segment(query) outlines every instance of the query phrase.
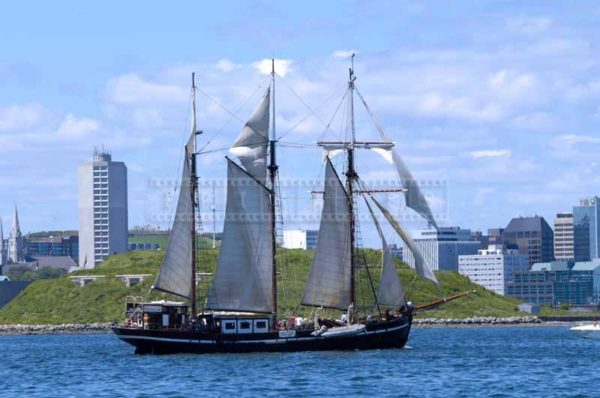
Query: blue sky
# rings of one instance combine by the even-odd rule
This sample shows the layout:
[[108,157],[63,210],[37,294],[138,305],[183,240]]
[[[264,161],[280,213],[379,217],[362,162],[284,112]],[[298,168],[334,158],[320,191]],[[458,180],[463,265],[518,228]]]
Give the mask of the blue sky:
[[[129,172],[130,225],[157,224],[168,227],[165,217],[172,208],[172,189],[164,187],[177,178],[186,128],[190,72],[196,70],[200,89],[238,116],[234,118],[201,93],[198,97],[199,125],[212,140],[209,150],[226,147],[237,137],[243,119],[251,113],[266,86],[259,62],[274,57],[281,60],[278,67],[283,80],[277,84],[278,130],[284,134],[310,113],[286,86],[291,87],[319,116],[309,117],[285,137],[285,142],[309,144],[326,135],[322,122],[329,119],[344,89],[348,65],[347,52],[357,51],[357,83],[417,179],[430,184],[425,189],[441,225],[458,225],[476,230],[506,225],[513,216],[540,214],[551,222],[556,212],[569,210],[580,198],[600,193],[599,159],[600,83],[598,57],[600,5],[594,2],[500,1],[447,2],[393,1],[282,2],[262,1],[232,2],[100,2],[21,2],[6,3],[0,16],[0,209],[7,230],[15,201],[19,205],[23,231],[77,228],[77,163],[89,159],[94,145],[103,144],[112,150],[114,159],[126,162]],[[323,174],[319,150],[287,147],[281,149],[281,180],[314,180]],[[318,204],[303,186],[284,192],[284,213],[311,216],[318,214]],[[360,153],[363,179],[394,180],[394,170],[376,157]],[[224,151],[204,155],[199,170],[206,180],[221,179],[225,173]],[[358,112],[357,128],[367,138],[375,132],[364,112]],[[289,228],[316,225],[314,220],[292,223]],[[222,190],[217,189],[217,211],[223,209]],[[421,221],[407,220],[411,229],[422,227]],[[336,99],[319,106],[337,92]],[[212,192],[206,191],[205,209]]]

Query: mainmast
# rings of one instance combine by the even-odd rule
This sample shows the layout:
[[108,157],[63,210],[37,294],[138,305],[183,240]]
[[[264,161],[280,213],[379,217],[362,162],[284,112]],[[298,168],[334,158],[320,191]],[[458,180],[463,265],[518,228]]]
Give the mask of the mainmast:
[[354,164],[355,130],[354,107],[354,82],[356,78],[354,74],[354,58],[355,54],[352,54],[351,59],[351,67],[349,70],[348,88],[350,92],[349,100],[350,104],[351,142],[347,149],[348,159],[348,166],[346,174],[347,178],[348,203],[349,209],[349,213],[351,218],[350,223],[350,236],[351,250],[350,254],[351,272],[350,299],[351,306],[355,306],[355,299],[356,295],[355,290],[355,281],[356,277],[355,262],[355,224],[353,194],[353,184],[356,174]]
[[191,191],[192,215],[191,213],[192,220],[191,237],[192,241],[191,276],[191,315],[194,320],[197,314],[196,309],[196,243],[197,239],[196,234],[196,207],[197,187],[196,164],[195,141],[195,135],[200,133],[196,131],[196,114],[195,93],[196,89],[195,82],[195,71],[192,74],[192,120],[191,124],[192,134],[192,147],[190,153],[188,148],[186,151],[186,156],[191,156],[191,175],[190,180],[191,188],[190,193]]
[[276,134],[275,81],[275,66],[274,59],[272,59],[272,70],[271,75],[272,79],[271,86],[272,121],[271,136],[269,142],[269,147],[270,159],[268,168],[269,172],[270,184],[271,216],[272,248],[273,261],[272,262],[272,291],[273,313],[273,327],[275,327],[277,322],[277,282],[276,251],[276,211],[275,207],[276,203],[276,197],[275,186],[278,167],[276,163],[276,155],[275,151],[276,145]]

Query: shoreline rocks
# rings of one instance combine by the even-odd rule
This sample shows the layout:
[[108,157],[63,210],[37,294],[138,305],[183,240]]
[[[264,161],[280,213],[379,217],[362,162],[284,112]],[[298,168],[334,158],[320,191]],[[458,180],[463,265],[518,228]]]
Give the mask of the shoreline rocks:
[[30,335],[53,334],[85,333],[104,333],[109,331],[113,323],[92,323],[90,324],[72,324],[50,325],[23,325],[19,324],[13,325],[0,325],[0,336],[5,335]]
[[414,325],[421,325],[425,326],[434,325],[444,326],[445,325],[506,325],[529,324],[538,324],[544,322],[536,316],[524,316],[522,317],[508,317],[504,318],[498,317],[472,317],[461,319],[447,319],[425,318],[416,318],[412,321]]

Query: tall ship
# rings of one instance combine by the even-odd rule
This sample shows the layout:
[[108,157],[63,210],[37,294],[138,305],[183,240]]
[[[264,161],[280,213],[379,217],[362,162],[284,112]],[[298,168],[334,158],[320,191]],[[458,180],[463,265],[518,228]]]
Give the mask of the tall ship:
[[[278,167],[276,154],[278,141],[275,131],[275,70],[273,61],[270,86],[230,149],[235,159],[227,157],[227,189],[224,228],[216,268],[205,297],[198,298],[197,272],[198,188],[196,165],[196,141],[197,137],[194,75],[192,75],[192,108],[191,133],[185,146],[181,182],[174,220],[164,258],[152,289],[179,297],[184,301],[128,302],[126,322],[112,328],[119,339],[134,346],[137,354],[269,352],[402,348],[408,339],[415,310],[439,304],[463,295],[457,295],[419,306],[408,301],[392,258],[392,246],[388,244],[379,220],[385,220],[413,253],[417,276],[438,284],[436,277],[404,227],[376,196],[385,190],[371,190],[359,177],[354,153],[359,150],[371,150],[380,154],[396,167],[402,187],[392,191],[404,193],[406,205],[418,213],[432,226],[438,228],[424,196],[381,126],[376,121],[376,129],[381,139],[377,141],[356,140],[354,114],[355,97],[361,101],[370,115],[374,116],[356,87],[353,65],[350,69],[346,94],[349,106],[349,139],[316,143],[325,151],[324,189],[318,192],[323,200],[319,231],[313,260],[299,305],[310,310],[311,317],[284,319],[278,315],[278,267],[277,222]],[[381,259],[378,284],[362,260],[357,243],[358,222],[356,214],[359,201],[363,202],[381,241]],[[331,157],[345,154],[345,170],[336,170]],[[325,316],[335,311],[342,316],[338,319]],[[359,296],[359,286],[365,287]]]

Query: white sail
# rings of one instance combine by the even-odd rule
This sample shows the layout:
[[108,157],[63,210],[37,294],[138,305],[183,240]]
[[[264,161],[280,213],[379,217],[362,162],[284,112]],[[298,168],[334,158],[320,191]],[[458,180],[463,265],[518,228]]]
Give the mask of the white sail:
[[[398,153],[395,149],[375,148],[370,148],[381,155],[388,161],[394,164],[396,168],[401,181],[402,186],[405,190],[404,192],[406,205],[411,208],[427,220],[431,225],[437,229],[437,224],[430,208],[424,196],[421,191],[419,186],[406,166]],[[375,115],[371,110],[361,94],[357,92],[363,104],[375,123],[376,128],[382,140],[391,142],[391,140],[378,121]]]
[[267,91],[263,99],[251,117],[244,126],[241,132],[237,138],[230,151],[236,155],[248,173],[250,174],[261,182],[266,181],[266,170],[268,138],[269,125],[270,91]]
[[215,310],[270,313],[274,311],[272,298],[273,288],[272,282],[273,264],[271,212],[270,198],[268,190],[233,161],[228,160],[228,186],[226,211],[222,243],[214,279],[209,294],[207,309]]
[[350,234],[351,220],[348,203],[348,196],[329,159],[327,159],[326,165],[324,199],[316,251],[302,301],[303,305],[321,306],[330,308],[347,309],[351,302],[351,238]]
[[191,157],[194,151],[194,141],[195,133],[193,130],[185,149],[185,155],[178,201],[175,216],[170,234],[165,256],[163,260],[157,277],[152,288],[186,298],[191,298],[192,262],[194,216],[192,194],[192,182]]
[[368,201],[365,196],[365,202],[372,218],[382,243],[382,266],[379,287],[377,291],[377,301],[381,304],[399,307],[405,303],[405,296],[401,282],[396,270],[392,257],[392,246],[387,243],[380,225]]
[[434,273],[425,261],[420,251],[410,236],[410,235],[383,205],[372,196],[371,198],[390,224],[407,245],[412,252],[415,259],[415,268],[418,276],[422,278],[430,280],[437,284],[439,284]]

